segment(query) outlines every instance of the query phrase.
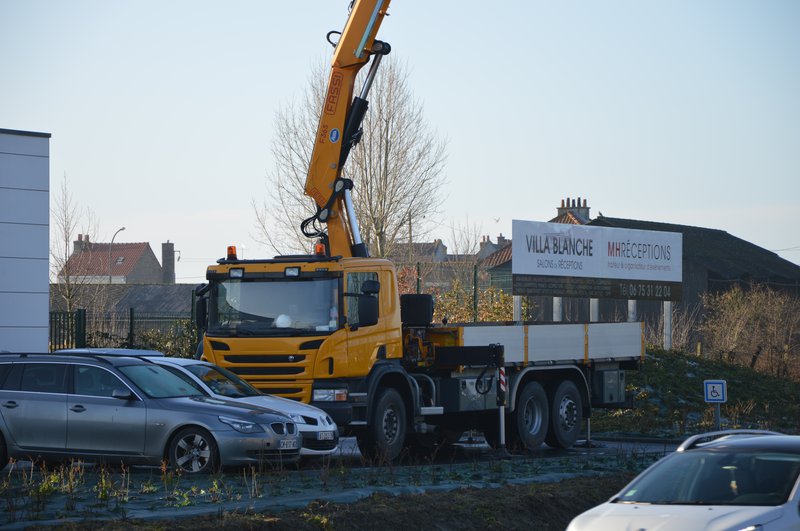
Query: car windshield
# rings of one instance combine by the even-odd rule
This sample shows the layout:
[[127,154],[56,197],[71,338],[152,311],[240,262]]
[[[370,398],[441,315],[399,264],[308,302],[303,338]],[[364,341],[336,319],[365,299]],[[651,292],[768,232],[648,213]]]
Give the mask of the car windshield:
[[672,504],[681,505],[726,505],[775,506],[786,502],[800,472],[800,454],[769,452],[747,452],[733,453],[729,451],[707,450],[693,450],[686,452],[673,454],[639,477],[613,502],[618,503]]
[[208,334],[220,336],[239,336],[244,335],[265,336],[315,335],[331,332],[339,328],[339,278],[305,278],[297,277],[289,279],[229,279],[213,285],[209,303]]
[[143,392],[150,398],[168,398],[194,396],[206,396],[205,392],[195,383],[188,379],[184,380],[163,367],[156,365],[132,365],[120,367],[120,371],[126,376]]
[[202,381],[216,394],[231,398],[238,398],[262,395],[259,391],[234,374],[224,369],[210,365],[200,364],[194,364],[183,367],[196,376]]

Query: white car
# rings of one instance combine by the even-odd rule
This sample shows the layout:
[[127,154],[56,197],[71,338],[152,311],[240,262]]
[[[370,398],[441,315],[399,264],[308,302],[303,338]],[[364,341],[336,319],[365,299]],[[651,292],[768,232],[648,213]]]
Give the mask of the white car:
[[295,422],[302,437],[301,456],[322,456],[334,453],[338,448],[339,435],[337,425],[326,412],[316,407],[296,401],[262,393],[251,385],[231,372],[208,362],[194,359],[167,357],[151,357],[151,361],[174,371],[179,371],[189,376],[211,395],[220,398],[271,409],[288,416]]
[[660,460],[644,471],[610,500],[576,517],[566,531],[670,530],[689,531],[755,531],[800,530],[800,437],[762,431],[730,430],[694,436],[688,439],[672,454]]

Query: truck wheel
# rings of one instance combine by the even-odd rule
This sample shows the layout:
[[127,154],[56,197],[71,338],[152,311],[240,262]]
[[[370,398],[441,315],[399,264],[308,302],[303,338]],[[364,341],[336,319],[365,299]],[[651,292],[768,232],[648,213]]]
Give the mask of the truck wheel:
[[550,413],[550,425],[545,440],[548,445],[555,448],[568,448],[574,445],[580,433],[583,419],[582,412],[582,399],[577,387],[571,380],[564,380],[557,388],[552,398]]
[[387,388],[380,393],[374,405],[370,424],[362,434],[357,438],[360,451],[365,458],[372,459],[377,459],[393,461],[401,454],[406,438],[407,422],[405,405],[400,395],[395,389]]
[[523,388],[518,398],[513,418],[514,426],[517,437],[523,448],[530,451],[538,449],[544,441],[548,431],[549,417],[550,419],[547,397],[543,387],[538,382],[530,381]]

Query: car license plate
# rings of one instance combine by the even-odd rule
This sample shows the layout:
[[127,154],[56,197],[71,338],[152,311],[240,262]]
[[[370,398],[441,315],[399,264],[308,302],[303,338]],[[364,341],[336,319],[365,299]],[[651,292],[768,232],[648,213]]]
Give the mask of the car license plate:
[[324,431],[322,432],[318,432],[317,435],[317,440],[334,440],[334,432],[330,431]]
[[282,439],[284,440],[280,440],[280,443],[279,448],[282,450],[296,449],[298,448],[298,444],[296,439]]

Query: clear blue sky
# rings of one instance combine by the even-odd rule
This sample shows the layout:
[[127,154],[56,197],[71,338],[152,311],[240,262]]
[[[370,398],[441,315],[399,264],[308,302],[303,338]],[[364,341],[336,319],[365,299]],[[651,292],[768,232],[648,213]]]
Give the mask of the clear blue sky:
[[[448,242],[451,224],[480,223],[484,234],[511,236],[511,219],[548,220],[563,197],[587,197],[592,214],[719,228],[773,251],[800,264],[800,2],[716,0],[543,2],[535,1],[394,0],[379,35],[410,68],[409,84],[424,105],[430,126],[449,141],[445,206],[436,235]],[[206,266],[224,254],[226,244],[238,244],[251,259],[268,253],[255,242],[252,202],[267,193],[264,177],[270,167],[275,111],[303,92],[310,67],[331,54],[324,34],[345,24],[347,0],[231,1],[0,0],[0,128],[51,132],[51,188],[56,189],[65,173],[77,202],[94,210],[100,224],[99,239],[107,242],[118,227],[127,227],[115,241],[149,241],[160,259],[160,243],[170,239],[182,253],[177,270],[178,282],[202,282]]]

